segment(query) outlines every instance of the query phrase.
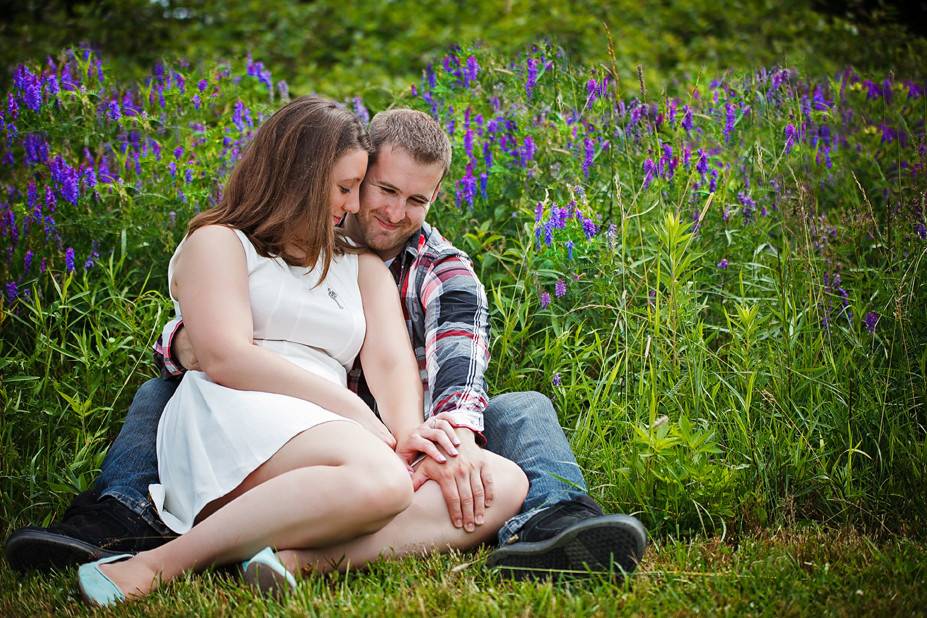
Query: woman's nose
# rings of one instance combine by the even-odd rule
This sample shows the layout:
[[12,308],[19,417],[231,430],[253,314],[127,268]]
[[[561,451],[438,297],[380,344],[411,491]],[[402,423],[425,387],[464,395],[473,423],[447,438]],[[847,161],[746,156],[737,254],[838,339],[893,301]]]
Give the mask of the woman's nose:
[[344,206],[344,210],[349,213],[356,214],[359,210],[359,191],[351,191],[347,197]]

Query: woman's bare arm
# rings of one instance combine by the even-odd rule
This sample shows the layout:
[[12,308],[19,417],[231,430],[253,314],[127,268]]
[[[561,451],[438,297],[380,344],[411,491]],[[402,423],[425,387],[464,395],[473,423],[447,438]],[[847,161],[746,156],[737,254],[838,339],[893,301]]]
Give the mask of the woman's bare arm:
[[366,336],[360,355],[365,378],[372,394],[376,400],[380,416],[396,438],[400,441],[422,423],[423,411],[423,392],[417,364],[404,321],[396,286],[386,267],[380,259],[372,254],[361,254],[359,258],[359,283],[367,325]]
[[173,296],[179,301],[185,326],[202,369],[214,382],[231,388],[283,394],[307,400],[329,410],[360,422],[392,446],[396,443],[359,397],[344,387],[306,371],[273,352],[254,345],[246,259],[242,245],[234,231],[224,226],[206,226],[194,232],[186,241],[175,266],[171,288]]

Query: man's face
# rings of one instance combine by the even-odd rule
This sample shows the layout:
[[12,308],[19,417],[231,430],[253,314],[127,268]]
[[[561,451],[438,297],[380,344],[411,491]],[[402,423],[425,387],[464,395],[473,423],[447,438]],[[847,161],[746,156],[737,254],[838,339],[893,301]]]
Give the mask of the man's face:
[[426,165],[416,161],[404,150],[387,144],[379,152],[375,163],[369,166],[360,190],[360,207],[358,213],[349,219],[348,223],[363,239],[367,246],[383,259],[389,259],[397,256],[411,235],[420,228],[435,197],[443,174],[443,165],[439,162]]

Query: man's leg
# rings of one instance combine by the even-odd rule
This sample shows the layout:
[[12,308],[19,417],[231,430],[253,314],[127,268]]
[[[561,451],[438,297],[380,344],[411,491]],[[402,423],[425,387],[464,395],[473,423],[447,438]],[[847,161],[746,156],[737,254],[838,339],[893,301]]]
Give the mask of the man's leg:
[[538,392],[519,392],[493,397],[484,415],[484,434],[487,439],[487,449],[517,463],[529,478],[530,486],[522,511],[507,522],[498,533],[499,547],[489,558],[488,564],[516,577],[543,576],[555,571],[572,571],[577,573],[614,570],[632,571],[643,556],[646,545],[646,531],[638,519],[624,515],[604,515],[598,505],[588,496],[586,484],[550,400]]
[[158,482],[156,439],[158,423],[164,408],[176,389],[177,382],[156,378],[144,383],[137,391],[119,434],[109,450],[93,489],[79,494],[61,519],[47,528],[29,527],[16,530],[7,541],[5,551],[8,563],[16,570],[39,569],[58,567],[95,560],[112,554],[140,551],[158,546],[173,536],[160,520],[147,497],[149,484]]

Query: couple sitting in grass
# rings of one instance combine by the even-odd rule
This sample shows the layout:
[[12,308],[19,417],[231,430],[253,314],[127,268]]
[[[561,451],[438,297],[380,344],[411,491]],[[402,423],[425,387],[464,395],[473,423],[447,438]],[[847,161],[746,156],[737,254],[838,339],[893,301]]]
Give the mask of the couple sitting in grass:
[[140,387],[93,490],[79,495],[59,523],[17,530],[6,543],[6,559],[18,570],[83,563],[78,572],[80,590],[89,603],[104,605],[143,596],[186,571],[242,561],[244,578],[262,590],[293,587],[296,573],[358,567],[378,558],[473,547],[496,540],[488,564],[513,577],[601,571],[632,572],[644,553],[647,533],[635,517],[605,514],[586,493],[586,485],[548,398],[529,392],[487,396],[484,375],[489,357],[487,299],[467,257],[424,221],[451,161],[451,144],[438,123],[419,111],[396,109],[376,115],[367,130],[352,113],[325,99],[305,96],[283,107],[261,126],[232,173],[218,206],[195,217],[168,265],[169,290],[177,312],[155,349],[163,374]]

